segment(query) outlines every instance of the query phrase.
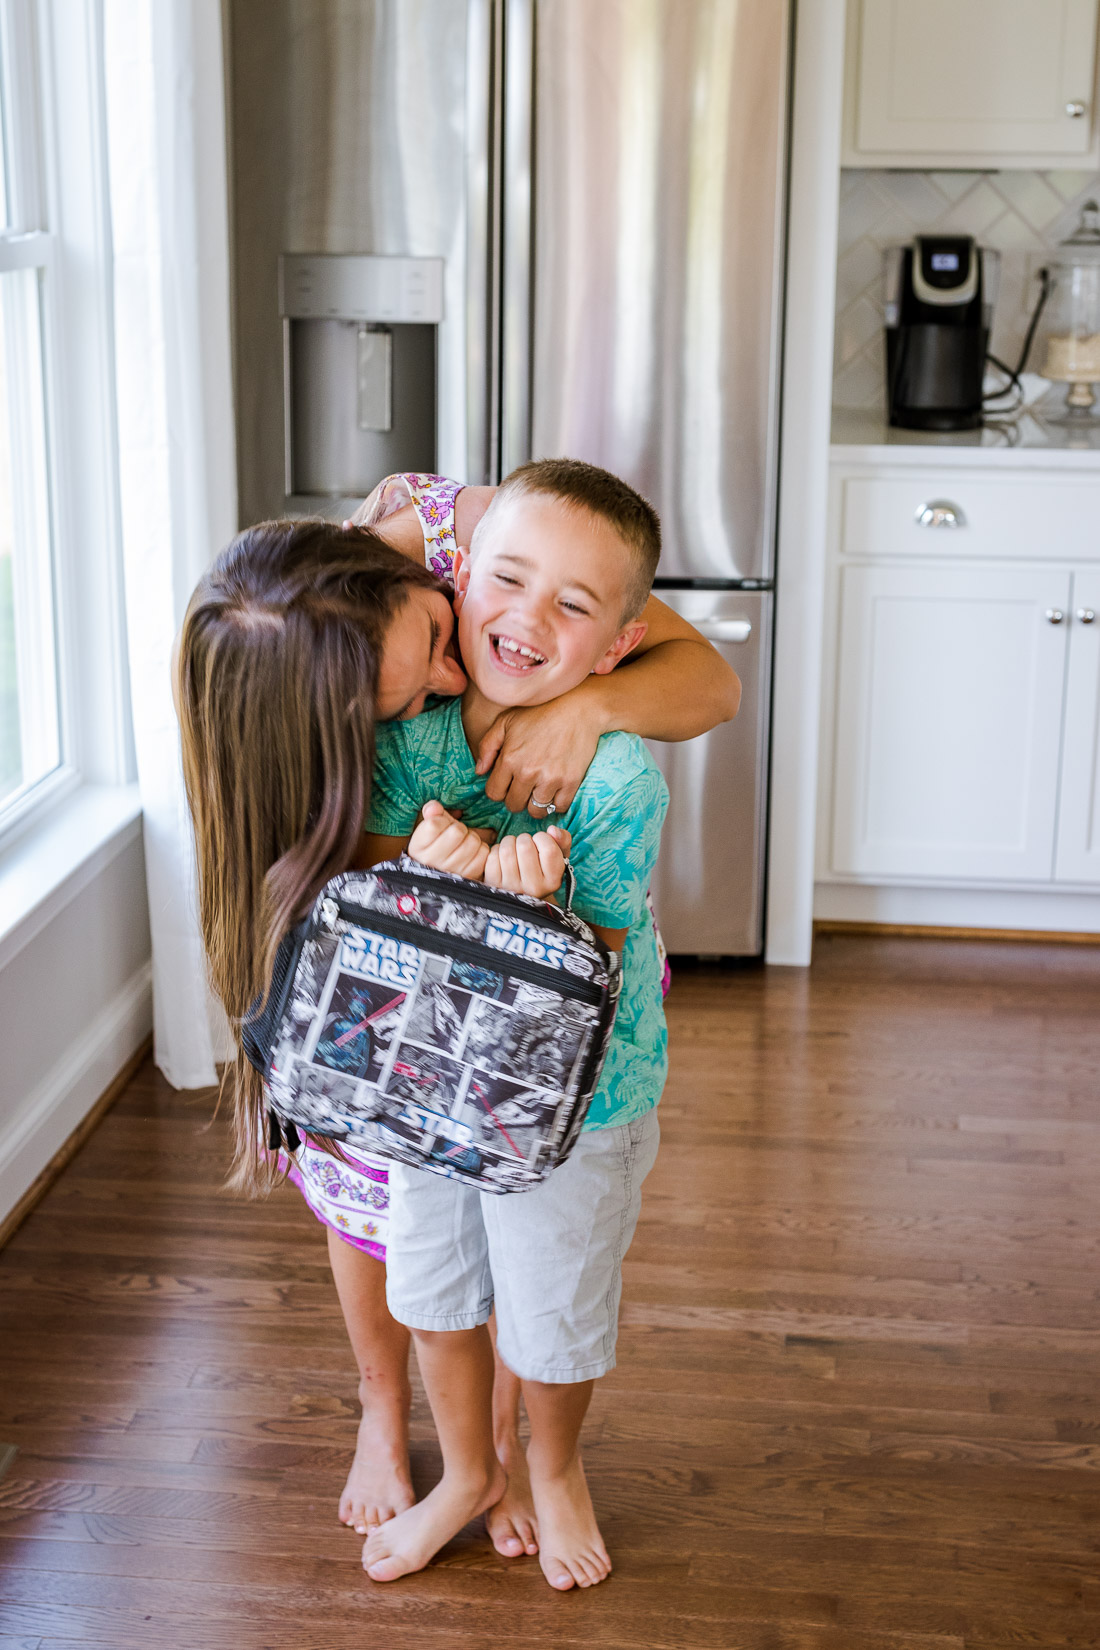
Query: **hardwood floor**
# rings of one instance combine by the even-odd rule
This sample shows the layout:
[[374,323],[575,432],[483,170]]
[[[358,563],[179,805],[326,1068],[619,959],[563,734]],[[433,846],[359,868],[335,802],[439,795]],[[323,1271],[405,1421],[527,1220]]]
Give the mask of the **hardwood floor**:
[[[383,1588],[358,1569],[359,1540],[333,1516],[356,1430],[353,1371],[327,1267],[323,1234],[290,1188],[255,1206],[219,1192],[225,1145],[220,1125],[204,1132],[210,1102],[174,1096],[147,1065],[0,1258],[0,1441],[20,1449],[0,1488],[0,1650],[231,1650],[439,1650],[599,1645],[621,1650],[981,1650],[1100,1646],[1100,953],[1074,948],[822,937],[813,971],[679,971],[670,1002],[673,1072],[661,1111],[664,1141],[627,1268],[619,1369],[599,1387],[587,1433],[587,1467],[616,1571],[601,1588],[555,1597],[532,1560],[502,1561],[473,1527],[423,1575]],[[425,1487],[438,1463],[421,1396],[414,1417],[414,1469]]]

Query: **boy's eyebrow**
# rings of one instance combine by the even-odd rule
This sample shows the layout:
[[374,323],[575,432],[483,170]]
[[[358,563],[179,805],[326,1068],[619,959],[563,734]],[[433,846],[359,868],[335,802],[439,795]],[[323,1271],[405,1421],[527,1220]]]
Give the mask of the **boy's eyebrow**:
[[[578,578],[571,577],[564,582],[570,586],[582,591],[598,604],[603,603],[607,598],[598,592]],[[498,561],[510,562],[526,568],[533,568],[537,566],[536,562],[531,558],[508,552],[498,552],[496,557]]]

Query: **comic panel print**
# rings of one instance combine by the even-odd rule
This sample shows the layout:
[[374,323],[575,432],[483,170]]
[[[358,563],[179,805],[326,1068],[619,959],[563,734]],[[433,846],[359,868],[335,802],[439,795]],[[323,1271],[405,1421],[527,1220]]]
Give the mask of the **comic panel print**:
[[524,982],[519,986],[514,1004],[516,1017],[524,1022],[515,1072],[532,1083],[562,1090],[568,1089],[588,1027],[595,1017],[591,1006]]
[[440,929],[445,925],[444,914],[451,904],[428,885],[427,889],[397,890],[387,888],[377,882],[370,886],[365,902],[367,908],[385,915],[402,918],[412,923],[418,922],[429,928]]
[[443,903],[438,926],[441,933],[473,941],[481,941],[490,918],[483,908],[455,900],[448,900]]
[[386,1088],[387,1096],[400,1099],[413,1106],[423,1107],[435,1113],[445,1114],[450,1110],[459,1092],[464,1072],[462,1064],[435,1050],[418,1047],[402,1042],[397,1050]]
[[[493,999],[509,1000],[508,983],[500,972],[457,958],[452,962],[450,972],[450,984],[465,988],[474,994]],[[514,988],[510,994],[514,995]]]
[[435,981],[424,979],[421,984],[405,1028],[404,1036],[413,1041],[432,1045],[451,1055],[459,1053],[465,1023],[472,1000],[469,993]]
[[274,1071],[287,1071],[296,1055],[307,1042],[336,957],[339,942],[334,935],[324,935],[306,941],[302,948],[291,991],[272,1050],[271,1066]]
[[313,1058],[315,1062],[358,1079],[378,1080],[408,996],[405,990],[341,973],[336,982]]
[[497,1068],[502,1051],[507,1049],[512,1037],[511,1012],[507,1007],[497,1002],[481,999],[476,1002],[469,1022],[464,1053],[468,1062]]
[[347,1075],[325,1068],[299,1061],[295,1074],[295,1115],[300,1125],[316,1134],[344,1135],[358,1123],[366,1122],[378,1113],[379,1099],[376,1089]]
[[474,1144],[472,1132],[465,1122],[451,1115],[465,1072],[464,1066],[437,1051],[402,1043],[397,1049],[386,1090],[385,1130],[409,1142],[421,1153],[456,1173],[479,1173],[482,1159]]
[[294,1016],[303,1020],[311,1018],[324,992],[339,946],[337,935],[323,932],[303,942],[296,970],[289,1007]]
[[482,1071],[472,1073],[463,1105],[457,1119],[469,1128],[473,1145],[502,1158],[533,1165],[542,1147],[553,1134],[561,1098]]
[[587,1007],[535,986],[521,985],[516,993],[513,1007],[483,1000],[478,1002],[470,1020],[464,1052],[468,1061],[505,1075],[564,1090],[568,1088],[591,1013]]

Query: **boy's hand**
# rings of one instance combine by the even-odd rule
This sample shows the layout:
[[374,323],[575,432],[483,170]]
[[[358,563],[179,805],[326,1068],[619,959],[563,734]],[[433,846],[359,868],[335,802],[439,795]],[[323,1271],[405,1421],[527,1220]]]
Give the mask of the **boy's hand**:
[[480,834],[449,814],[439,801],[429,801],[424,807],[422,817],[409,842],[407,851],[410,856],[427,866],[478,881],[483,879],[489,847]]
[[508,836],[488,850],[483,877],[485,885],[545,900],[559,889],[565,874],[565,860],[571,846],[571,834],[558,826],[533,835]]

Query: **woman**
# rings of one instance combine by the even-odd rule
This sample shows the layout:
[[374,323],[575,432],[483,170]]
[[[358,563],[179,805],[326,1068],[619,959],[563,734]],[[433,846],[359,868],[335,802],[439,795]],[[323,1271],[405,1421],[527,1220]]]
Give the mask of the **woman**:
[[[415,716],[429,694],[458,694],[466,683],[453,643],[453,615],[444,589],[456,543],[466,545],[493,492],[413,474],[383,482],[344,532],[324,523],[267,523],[243,533],[224,551],[192,597],[180,642],[179,687],[185,774],[198,845],[201,919],[213,980],[235,1027],[270,984],[279,939],[310,905],[327,878],[355,863],[368,801],[375,721]],[[643,614],[649,629],[635,655],[608,676],[594,676],[554,704],[502,714],[481,743],[478,763],[493,798],[542,819],[568,806],[604,732],[619,729],[666,741],[694,737],[736,713],[740,689],[735,674],[691,626],[653,599]],[[362,1534],[413,1503],[408,1467],[408,1335],[385,1307],[384,1237],[387,1194],[385,1167],[305,1143],[290,1171],[327,1231],[332,1268],[359,1371],[362,1414],[355,1457],[338,1514]],[[505,1557],[538,1551],[518,1434],[516,1385],[501,1371],[498,1452],[509,1476],[509,1492],[487,1519],[493,1542]],[[251,1191],[271,1183],[278,1169],[266,1152],[262,1084],[242,1054],[236,1065],[234,1168],[230,1183]]]

